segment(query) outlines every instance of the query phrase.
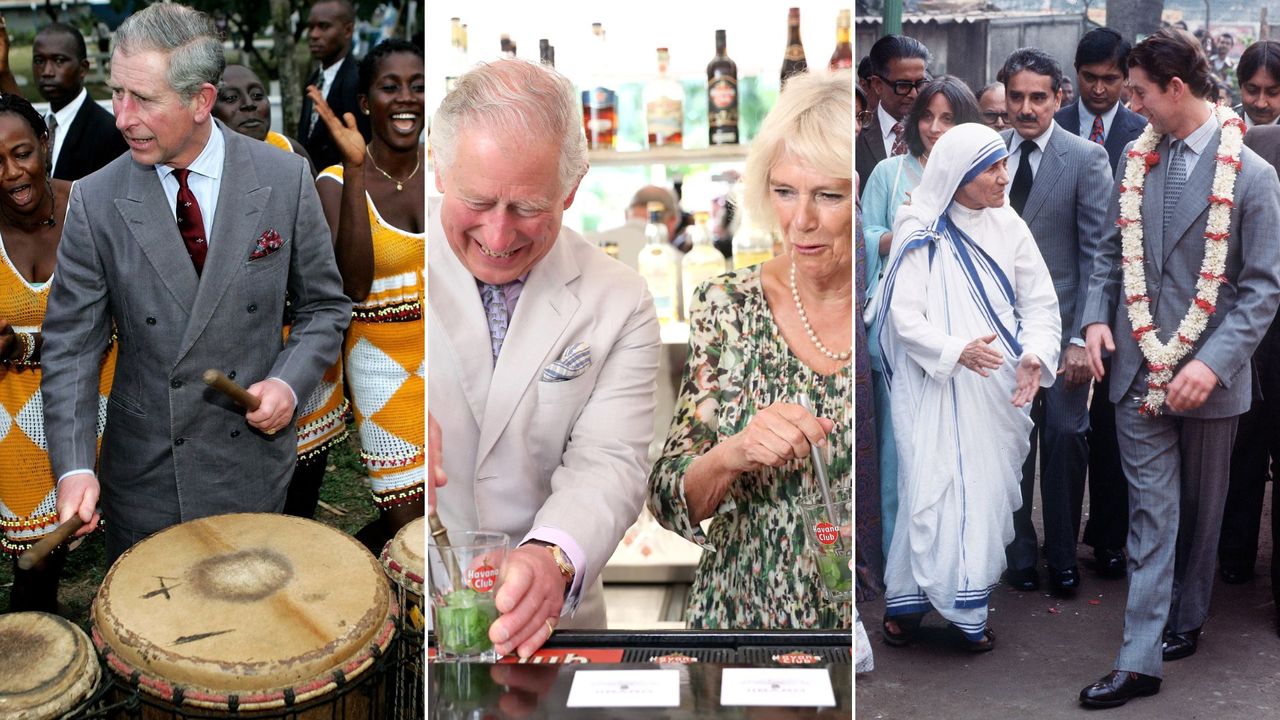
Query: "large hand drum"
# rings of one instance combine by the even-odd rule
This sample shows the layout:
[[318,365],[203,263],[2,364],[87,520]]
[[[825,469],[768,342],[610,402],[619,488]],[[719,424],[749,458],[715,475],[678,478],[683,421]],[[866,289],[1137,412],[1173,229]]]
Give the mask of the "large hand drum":
[[381,560],[387,574],[394,584],[402,611],[403,630],[397,652],[399,670],[391,701],[393,718],[423,718],[423,664],[425,641],[425,610],[423,604],[425,534],[426,528],[423,518],[417,518],[405,525],[384,548],[381,554]]
[[66,620],[50,614],[31,612],[21,612],[0,615],[0,720],[51,720],[68,714],[87,704],[99,683],[101,671],[89,639],[82,630]]
[[378,690],[350,691],[353,686],[373,684],[381,674],[369,671],[392,643],[399,611],[376,559],[351,537],[319,523],[283,515],[233,514],[201,519],[175,526],[149,537],[123,554],[109,570],[92,608],[94,642],[123,681],[143,691],[147,704],[168,709],[192,707],[229,713],[294,709],[311,701],[320,706],[300,717],[329,717],[336,710],[341,717],[362,718],[377,714]]

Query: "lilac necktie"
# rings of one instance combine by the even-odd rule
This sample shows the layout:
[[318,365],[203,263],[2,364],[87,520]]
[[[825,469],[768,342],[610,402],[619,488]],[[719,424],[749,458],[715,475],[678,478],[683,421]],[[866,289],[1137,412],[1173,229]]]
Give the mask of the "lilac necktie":
[[481,294],[490,335],[492,356],[495,362],[500,352],[509,325],[509,314],[505,294],[505,285],[496,285],[484,283],[481,287]]

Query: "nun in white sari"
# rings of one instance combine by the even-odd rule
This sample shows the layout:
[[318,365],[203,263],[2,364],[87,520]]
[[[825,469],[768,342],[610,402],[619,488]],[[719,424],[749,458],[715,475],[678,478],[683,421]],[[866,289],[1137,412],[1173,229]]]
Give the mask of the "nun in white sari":
[[1038,388],[1053,385],[1061,338],[1059,312],[1052,280],[1028,227],[1005,200],[1007,150],[999,135],[983,125],[964,123],[939,139],[913,198],[896,216],[889,270],[876,308],[882,329],[878,339],[889,370],[894,430],[899,449],[899,512],[886,567],[885,640],[892,645],[906,645],[924,613],[933,608],[964,633],[971,651],[991,650],[995,636],[987,629],[988,597],[1005,567],[1005,547],[1013,538],[1012,512],[1021,505],[1019,482],[1032,428],[1028,410]]

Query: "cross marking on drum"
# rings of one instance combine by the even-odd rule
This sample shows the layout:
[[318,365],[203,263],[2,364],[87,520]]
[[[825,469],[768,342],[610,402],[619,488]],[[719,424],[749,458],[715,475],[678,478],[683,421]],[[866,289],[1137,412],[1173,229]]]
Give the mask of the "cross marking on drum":
[[180,645],[221,635],[234,632],[234,629],[227,629],[225,630],[217,631],[179,637],[173,643],[173,645]]
[[140,599],[149,599],[161,595],[167,600],[172,599],[169,591],[178,586],[166,586],[165,580],[178,580],[181,578],[155,576],[160,583],[160,587],[142,595]]

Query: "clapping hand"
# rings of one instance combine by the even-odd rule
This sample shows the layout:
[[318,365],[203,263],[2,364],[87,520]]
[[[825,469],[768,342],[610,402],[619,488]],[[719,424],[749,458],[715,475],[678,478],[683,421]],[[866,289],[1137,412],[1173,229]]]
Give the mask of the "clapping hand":
[[308,85],[306,92],[321,120],[329,130],[342,157],[344,166],[354,168],[362,166],[365,157],[366,145],[363,137],[358,128],[355,116],[349,112],[345,113],[342,119],[337,118],[319,89],[312,85]]

